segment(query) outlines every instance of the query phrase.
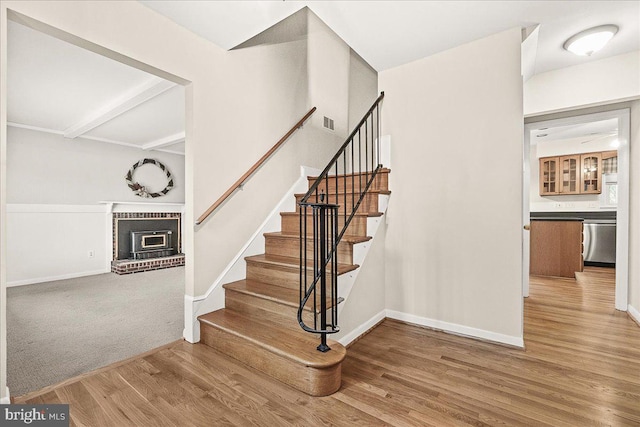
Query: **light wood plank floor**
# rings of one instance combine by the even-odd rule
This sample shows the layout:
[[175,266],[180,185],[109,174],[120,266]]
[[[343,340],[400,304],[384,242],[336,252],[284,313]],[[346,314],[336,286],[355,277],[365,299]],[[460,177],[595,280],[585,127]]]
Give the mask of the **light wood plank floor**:
[[263,375],[203,345],[193,345],[180,341],[127,361],[18,399],[18,403],[71,403],[72,425],[83,426],[187,426],[250,425],[351,426],[355,425],[436,426],[462,425],[555,426],[640,426],[640,327],[624,314],[613,309],[613,270],[589,268],[575,280],[532,277],[530,297],[525,302],[525,351],[440,333],[388,319],[350,348],[343,369],[343,385],[339,392],[327,398],[311,398]]

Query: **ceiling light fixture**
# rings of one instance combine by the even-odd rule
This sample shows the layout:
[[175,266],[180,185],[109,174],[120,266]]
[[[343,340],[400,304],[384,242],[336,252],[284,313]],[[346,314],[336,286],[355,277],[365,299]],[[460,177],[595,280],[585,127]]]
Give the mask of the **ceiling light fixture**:
[[563,46],[566,50],[581,56],[590,56],[604,47],[607,43],[618,31],[618,26],[610,24],[608,25],[603,25],[591,28],[578,33],[568,39]]

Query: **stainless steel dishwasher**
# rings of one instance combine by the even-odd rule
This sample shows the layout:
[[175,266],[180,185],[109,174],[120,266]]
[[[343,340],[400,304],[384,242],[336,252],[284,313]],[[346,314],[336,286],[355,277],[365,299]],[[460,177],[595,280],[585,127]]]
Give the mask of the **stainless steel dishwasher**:
[[584,219],[584,244],[583,255],[585,263],[596,263],[615,264],[616,258],[616,220],[588,219]]

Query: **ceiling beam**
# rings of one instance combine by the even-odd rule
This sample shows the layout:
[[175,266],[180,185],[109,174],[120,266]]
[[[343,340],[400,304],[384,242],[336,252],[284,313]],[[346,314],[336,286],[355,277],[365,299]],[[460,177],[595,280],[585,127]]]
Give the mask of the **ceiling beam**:
[[185,141],[186,136],[184,131],[176,134],[167,136],[154,141],[149,142],[141,146],[143,150],[152,150],[161,148],[176,144]]
[[64,137],[69,138],[75,138],[82,135],[124,113],[176,86],[176,83],[154,77],[141,85],[123,94],[113,101],[96,110],[85,119],[75,124],[64,130]]
[[[12,122],[7,122],[7,126],[41,132],[63,136],[64,136],[63,131],[47,128],[40,127]],[[85,135],[81,137],[84,139],[91,140],[106,143],[118,145],[128,147],[140,149],[141,147],[137,144],[125,142],[121,141],[98,137]]]

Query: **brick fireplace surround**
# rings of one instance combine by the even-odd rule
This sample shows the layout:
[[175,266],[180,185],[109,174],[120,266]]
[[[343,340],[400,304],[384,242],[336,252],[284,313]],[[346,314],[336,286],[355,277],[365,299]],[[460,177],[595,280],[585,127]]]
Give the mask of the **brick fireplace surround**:
[[153,258],[140,260],[126,259],[118,259],[117,241],[118,225],[119,220],[134,219],[177,219],[179,228],[181,223],[181,213],[150,213],[128,212],[124,213],[114,212],[112,223],[112,253],[111,272],[118,274],[126,274],[154,270],[183,266],[185,261],[184,255],[181,250],[181,233],[178,231],[178,253],[172,256],[159,258]]

